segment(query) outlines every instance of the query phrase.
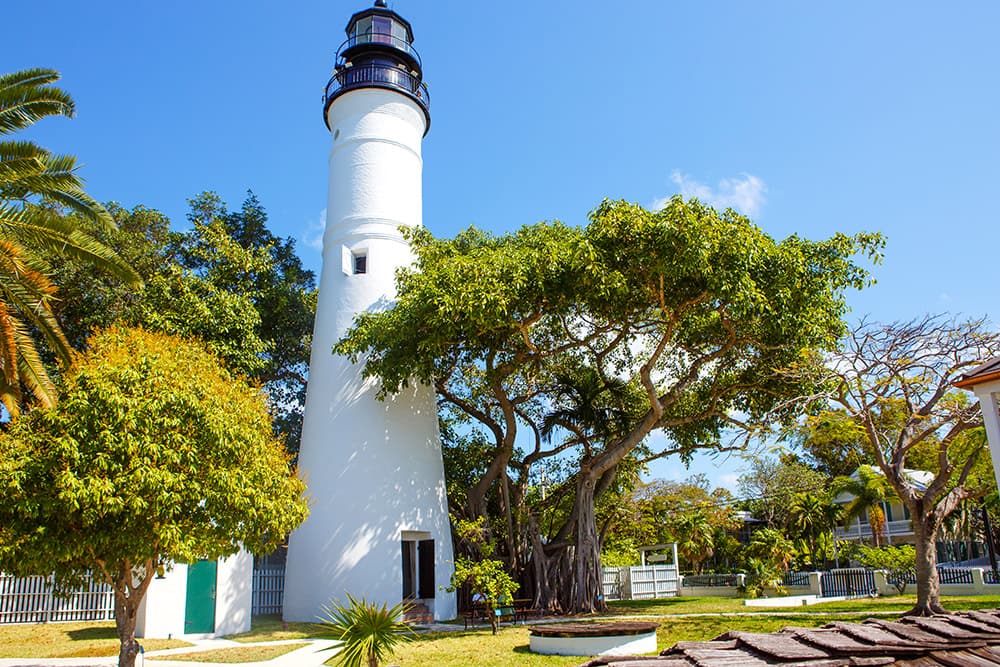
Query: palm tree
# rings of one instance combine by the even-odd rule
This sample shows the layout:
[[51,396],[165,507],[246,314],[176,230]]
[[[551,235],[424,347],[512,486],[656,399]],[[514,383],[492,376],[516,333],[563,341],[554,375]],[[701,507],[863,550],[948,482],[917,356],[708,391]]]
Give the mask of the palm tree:
[[781,531],[771,528],[761,528],[753,533],[748,549],[751,555],[784,570],[788,570],[789,565],[795,557],[795,546]]
[[715,543],[715,529],[707,516],[701,511],[688,509],[680,516],[675,518],[670,527],[672,538],[677,544],[678,550],[696,573],[700,574],[705,561],[714,555]]
[[851,495],[853,499],[845,506],[845,523],[860,517],[867,511],[872,533],[874,546],[880,546],[882,537],[885,533],[886,522],[882,504],[895,498],[895,494],[886,478],[869,466],[861,466],[857,471],[858,478],[848,477],[839,477],[834,480],[832,487],[837,494],[844,493]]
[[[70,363],[71,349],[51,308],[56,292],[41,253],[54,252],[66,258],[85,261],[133,284],[142,281],[124,261],[85,231],[87,225],[105,229],[115,227],[110,213],[83,190],[74,156],[56,155],[30,141],[0,140],[0,400],[12,416],[17,416],[22,397],[21,386],[25,387],[44,405],[51,405],[56,393],[38,352],[33,333],[46,341],[62,365]],[[75,106],[69,95],[51,84],[60,78],[57,71],[46,69],[30,69],[0,76],[0,136],[23,130],[46,116],[74,116]],[[76,215],[60,216],[60,208]]]
[[624,429],[628,422],[628,413],[624,406],[625,400],[626,383],[616,378],[602,378],[594,368],[586,367],[556,374],[554,388],[555,409],[543,416],[541,435],[549,442],[558,426],[573,434],[575,440],[584,445],[589,454],[593,441],[601,442],[613,434]]
[[808,543],[811,563],[814,567],[818,566],[817,543],[819,539],[829,528],[827,517],[827,509],[831,502],[816,493],[802,492],[795,495],[789,508],[789,523],[788,528]]

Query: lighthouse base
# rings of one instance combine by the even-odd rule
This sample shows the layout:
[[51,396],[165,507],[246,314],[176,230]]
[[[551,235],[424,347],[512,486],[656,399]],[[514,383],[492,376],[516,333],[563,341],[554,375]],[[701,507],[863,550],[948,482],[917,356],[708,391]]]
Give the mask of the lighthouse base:
[[[290,536],[285,581],[283,619],[290,621],[315,622],[334,600],[346,603],[348,596],[391,606],[403,600],[423,600],[435,620],[450,620],[457,615],[455,594],[444,590],[450,583],[454,565],[443,469],[433,393],[429,387],[412,387],[384,401],[377,400],[369,383],[353,394],[346,389],[361,380],[339,384],[343,391],[332,396],[325,409],[310,412],[312,404],[308,402],[300,462],[312,502],[309,518]],[[323,438],[311,414],[332,417],[322,428]],[[340,371],[357,374],[358,369],[344,360]]]

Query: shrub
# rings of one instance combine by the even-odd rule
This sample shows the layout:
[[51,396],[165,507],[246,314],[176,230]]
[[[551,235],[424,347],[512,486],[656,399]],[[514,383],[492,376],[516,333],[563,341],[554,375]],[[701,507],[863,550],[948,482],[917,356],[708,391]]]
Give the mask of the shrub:
[[347,593],[348,606],[339,601],[333,601],[329,607],[324,607],[320,625],[330,631],[343,643],[341,652],[336,656],[339,664],[345,667],[379,667],[381,662],[388,659],[399,644],[414,639],[414,634],[408,623],[401,620],[411,605],[406,600],[391,607],[367,601],[364,597],[359,600]]

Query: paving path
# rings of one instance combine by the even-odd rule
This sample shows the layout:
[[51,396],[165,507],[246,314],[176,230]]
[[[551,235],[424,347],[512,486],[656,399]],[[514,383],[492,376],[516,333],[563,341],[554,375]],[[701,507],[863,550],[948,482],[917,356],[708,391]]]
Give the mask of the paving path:
[[[149,659],[155,657],[159,658],[175,655],[237,647],[266,646],[307,643],[308,645],[268,661],[247,663],[240,663],[240,667],[318,667],[334,655],[335,651],[327,650],[337,644],[335,640],[317,639],[302,639],[249,643],[245,643],[222,639],[206,639],[202,640],[191,640],[192,646],[148,652],[136,660],[136,667],[196,667],[200,665],[214,665],[218,667],[219,663],[207,663],[175,660]],[[117,656],[93,658],[0,658],[0,667],[115,667],[117,663]],[[144,665],[144,658],[149,660]]]

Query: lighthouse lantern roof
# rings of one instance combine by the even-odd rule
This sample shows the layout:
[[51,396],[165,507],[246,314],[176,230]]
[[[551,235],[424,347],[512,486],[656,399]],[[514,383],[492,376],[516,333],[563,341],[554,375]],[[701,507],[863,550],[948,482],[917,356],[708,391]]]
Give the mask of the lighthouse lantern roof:
[[358,12],[352,15],[346,27],[347,37],[358,42],[365,41],[377,41],[389,37],[412,44],[413,40],[413,33],[410,23],[386,6],[384,1],[380,0],[375,3],[375,6]]

